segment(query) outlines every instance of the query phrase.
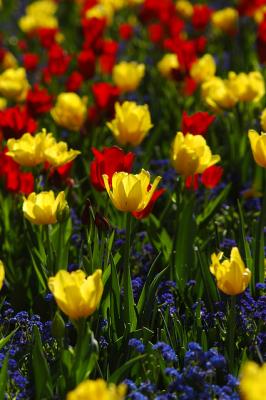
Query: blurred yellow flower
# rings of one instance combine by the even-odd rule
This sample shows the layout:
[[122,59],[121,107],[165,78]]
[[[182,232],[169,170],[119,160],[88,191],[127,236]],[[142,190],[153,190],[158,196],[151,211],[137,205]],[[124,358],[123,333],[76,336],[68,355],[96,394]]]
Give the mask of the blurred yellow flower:
[[177,132],[176,136],[173,143],[171,153],[171,161],[173,166],[178,173],[186,177],[193,175],[197,173],[202,173],[209,167],[220,161],[220,155],[212,155],[211,151],[204,138],[200,135],[193,135],[189,133],[185,135],[181,132]]
[[56,197],[53,191],[44,191],[37,194],[34,192],[29,195],[28,198],[25,198],[23,204],[23,208],[24,217],[34,224],[43,225],[51,224],[55,224],[58,220],[57,214],[62,212],[66,209],[68,209],[68,205],[65,199],[65,195],[62,190]]
[[54,277],[50,277],[48,281],[48,285],[54,297],[59,308],[68,316],[72,319],[77,319],[89,316],[95,311],[101,299],[103,291],[102,272],[99,268],[91,275],[86,278],[84,271],[78,270],[70,273],[64,270],[60,270]]
[[176,54],[168,53],[169,54],[165,54],[162,59],[158,62],[157,67],[162,76],[166,77],[167,78],[172,78],[173,70],[177,70],[179,66],[179,63],[178,58]]
[[224,293],[228,295],[236,295],[242,293],[247,287],[250,281],[251,277],[251,272],[244,264],[237,247],[233,247],[230,256],[230,260],[226,259],[224,261],[220,262],[224,254],[221,252],[216,255],[214,252],[211,256],[212,263],[210,266],[210,271],[215,277],[217,281],[217,287]]
[[0,97],[0,110],[4,110],[7,106],[7,100],[4,98]]
[[112,121],[107,123],[107,125],[112,132],[115,138],[119,144],[124,145],[129,144],[133,146],[139,145],[143,140],[149,131],[152,127],[151,118],[149,110],[148,105],[138,105],[134,102],[125,101],[121,106],[118,102],[115,105],[115,117]]
[[5,275],[5,271],[3,262],[0,259],[0,289],[1,291],[4,281]]
[[152,185],[150,187],[150,176],[149,172],[142,169],[139,174],[131,174],[124,172],[115,172],[112,177],[112,192],[110,188],[109,180],[107,175],[103,175],[104,184],[110,198],[113,204],[118,210],[126,212],[130,212],[141,211],[147,206],[151,199],[153,194],[161,179],[160,175],[156,177]]
[[97,4],[91,8],[87,10],[85,15],[87,19],[93,18],[97,18],[102,19],[100,18],[105,18],[108,24],[111,24],[113,20],[114,10],[113,5],[107,2]]
[[214,27],[217,28],[226,33],[234,33],[237,27],[239,14],[237,10],[236,9],[231,7],[229,7],[213,12],[213,13],[211,17],[211,22]]
[[176,8],[177,12],[181,18],[188,19],[190,19],[193,15],[193,6],[189,1],[185,0],[178,0],[176,3]]
[[260,166],[264,168],[266,168],[266,133],[262,132],[260,136],[255,130],[249,130],[248,135],[249,138],[252,151],[255,162]]
[[230,89],[235,97],[240,101],[245,101],[243,102],[252,101],[258,101],[264,96],[265,92],[265,88],[264,79],[262,75],[259,71],[253,71],[247,74],[243,73],[235,74],[237,73],[230,71],[228,77],[228,84]]
[[54,1],[48,0],[39,0],[32,3],[26,7],[26,14],[20,18],[18,24],[21,30],[26,33],[31,32],[39,28],[58,28],[58,21],[55,16],[58,6]]
[[252,361],[247,361],[244,365],[240,374],[240,392],[242,400],[262,400],[266,399],[266,384],[265,386],[266,378],[266,363],[261,366]]
[[266,5],[263,5],[255,9],[253,16],[254,19],[257,24],[259,24],[264,20],[264,16],[266,11]]
[[26,72],[24,68],[19,68],[15,69],[13,68],[8,68],[0,74],[0,94],[10,100],[17,101],[21,101],[25,100],[28,91],[30,86],[26,76]]
[[78,96],[75,92],[66,92],[58,95],[55,107],[51,110],[51,114],[56,123],[61,126],[74,131],[79,131],[83,125],[85,121],[87,108],[86,107],[86,101]]
[[144,76],[145,72],[145,64],[139,64],[135,62],[127,62],[123,61],[115,65],[112,71],[112,77],[115,84],[123,93],[128,92],[136,90],[140,84]]
[[228,84],[228,81],[224,80],[219,77],[213,77],[204,82],[201,87],[201,95],[203,99],[209,107],[211,107],[214,111],[218,112],[224,109],[229,109],[234,107],[238,100],[234,93],[232,91]]
[[261,117],[260,115],[260,120],[262,128],[265,133],[266,129],[266,107],[262,112]]
[[205,54],[200,58],[192,64],[190,71],[190,75],[197,83],[201,83],[208,80],[208,79],[213,77],[215,75],[216,71],[216,64],[214,58],[209,54]]
[[7,155],[11,157],[19,164],[23,166],[29,166],[27,167],[35,166],[46,161],[45,154],[44,155],[45,150],[56,143],[54,138],[51,133],[46,133],[46,129],[44,129],[33,137],[30,133],[26,133],[20,137],[22,138],[16,139],[12,138],[7,141],[7,145],[8,149]]
[[126,393],[127,385],[121,384],[117,386],[113,384],[108,384],[102,379],[98,379],[96,380],[87,380],[81,383],[72,391],[67,394],[66,400],[124,400]]
[[53,167],[58,167],[67,163],[75,159],[81,152],[76,150],[70,149],[69,151],[68,148],[67,143],[66,143],[62,141],[59,142],[54,144],[47,148],[44,152],[45,160],[49,162]]
[[1,67],[1,69],[7,69],[11,68],[16,69],[17,67],[17,60],[13,54],[11,52],[7,51],[4,55],[0,65]]

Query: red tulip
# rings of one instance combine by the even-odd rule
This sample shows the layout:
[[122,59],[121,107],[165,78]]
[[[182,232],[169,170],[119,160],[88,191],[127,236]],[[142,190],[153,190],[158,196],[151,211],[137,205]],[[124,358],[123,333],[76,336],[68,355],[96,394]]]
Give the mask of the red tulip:
[[109,183],[111,187],[112,181],[112,177],[115,172],[119,172],[123,171],[128,173],[131,172],[132,166],[135,156],[134,154],[130,152],[126,154],[123,150],[116,146],[108,148],[105,147],[102,151],[92,148],[93,153],[95,158],[91,163],[90,168],[90,179],[93,186],[99,191],[104,191],[105,187],[102,176],[104,174],[108,175],[109,179]]
[[215,116],[211,115],[210,115],[206,112],[198,112],[190,116],[184,111],[182,116],[181,129],[184,134],[189,133],[193,134],[194,135],[202,135],[206,134],[208,128],[211,123],[215,120]]

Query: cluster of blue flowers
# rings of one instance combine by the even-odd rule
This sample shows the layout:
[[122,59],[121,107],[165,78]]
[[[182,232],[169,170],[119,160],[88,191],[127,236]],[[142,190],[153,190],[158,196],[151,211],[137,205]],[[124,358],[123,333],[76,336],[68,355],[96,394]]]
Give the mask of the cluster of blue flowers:
[[[237,391],[238,385],[238,380],[230,374],[228,372],[225,358],[214,349],[204,351],[198,343],[190,342],[188,345],[188,349],[185,354],[183,367],[177,368],[171,366],[165,367],[163,380],[164,384],[164,391],[160,387],[160,376],[157,382],[142,382],[137,384],[131,380],[126,379],[125,382],[128,386],[129,390],[128,399],[135,400],[147,400],[151,399],[158,400],[172,400],[176,399],[187,400],[208,400],[214,398],[222,400],[235,400],[239,399],[239,395]],[[177,357],[173,349],[167,343],[159,342],[153,346],[153,350],[160,350],[164,361],[169,364],[177,361]],[[138,347],[139,343],[134,343]]]
[[28,356],[28,349],[31,345],[33,340],[32,335],[33,327],[37,326],[41,335],[43,344],[46,344],[47,354],[51,356],[52,350],[50,355],[48,350],[53,348],[53,339],[51,335],[51,322],[49,321],[42,323],[39,315],[35,314],[31,316],[25,311],[21,311],[16,313],[8,301],[4,302],[0,311],[0,331],[2,337],[6,337],[10,332],[15,332],[9,341],[0,351],[0,370],[6,356],[8,355],[8,379],[7,392],[10,398],[18,400],[22,400],[33,398],[33,393],[29,373],[32,369],[32,361]]

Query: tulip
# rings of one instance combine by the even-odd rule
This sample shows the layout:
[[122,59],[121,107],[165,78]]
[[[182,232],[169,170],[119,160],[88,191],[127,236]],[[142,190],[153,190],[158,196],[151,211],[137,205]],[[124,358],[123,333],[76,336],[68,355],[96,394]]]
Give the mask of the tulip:
[[71,130],[75,131],[79,131],[83,125],[85,121],[86,117],[86,106],[84,100],[79,97],[76,93],[70,92],[65,92],[67,93],[62,93],[57,97],[57,101],[55,107],[51,110],[51,114],[53,118],[57,124]]
[[27,80],[25,68],[16,68],[18,69],[9,68],[0,74],[0,94],[10,100],[17,101],[24,101],[30,86]]
[[63,212],[68,209],[68,205],[65,199],[65,195],[63,191],[58,194],[56,199],[53,191],[45,191],[38,194],[34,192],[29,195],[27,199],[24,199],[23,205],[23,209],[24,217],[34,224],[43,225],[51,224],[55,224],[58,220],[58,215],[62,215]]
[[205,54],[205,55],[193,63],[190,70],[190,75],[197,83],[201,83],[211,78],[215,75],[216,70],[216,66],[214,58],[209,54]]
[[21,165],[30,167],[35,166],[46,161],[44,153],[46,149],[55,144],[55,140],[51,133],[46,133],[46,129],[43,129],[42,132],[38,133],[34,136],[29,133],[25,133],[21,138],[17,140],[13,138],[9,139],[7,143],[8,150],[7,155],[13,158],[14,161]]
[[261,366],[252,361],[247,361],[244,365],[242,370],[240,374],[240,389],[241,399],[246,400],[259,400],[266,399],[266,387],[265,383],[266,379],[266,365],[265,363]]
[[66,143],[62,141],[61,141],[57,143],[56,143],[48,148],[44,151],[45,160],[52,166],[54,167],[58,167],[70,162],[71,161],[75,159],[80,153],[80,151],[74,150],[72,149],[68,150],[68,147]]
[[103,291],[102,272],[99,268],[91,275],[86,278],[85,273],[81,270],[77,270],[70,273],[64,270],[59,270],[55,276],[49,278],[48,283],[49,288],[54,296],[58,307],[68,316],[74,320],[89,316],[95,311],[100,301]]
[[220,155],[212,155],[211,151],[204,138],[200,135],[193,135],[188,132],[185,136],[182,132],[178,132],[175,138],[172,146],[171,157],[172,164],[176,171],[180,174],[186,177],[199,173],[203,173],[207,168],[215,164],[220,161]]
[[170,54],[165,54],[162,59],[158,62],[157,67],[162,76],[163,76],[170,79],[171,78],[172,78],[173,71],[178,69],[179,65],[179,62],[176,54],[174,54],[168,53]]
[[0,259],[0,291],[2,287],[4,282],[5,274],[4,265],[2,261]]
[[87,19],[91,19],[95,18],[100,19],[105,19],[109,25],[111,24],[113,20],[114,10],[112,6],[110,4],[106,3],[104,4],[97,4],[94,6],[88,9],[85,14]]
[[202,83],[201,89],[201,95],[204,100],[209,107],[218,112],[224,109],[229,109],[235,106],[238,100],[238,99],[231,89],[229,85],[227,80],[224,80],[219,77],[213,77]]
[[208,128],[212,123],[215,119],[215,117],[216,116],[210,115],[206,112],[197,112],[194,114],[190,116],[184,111],[182,115],[182,120],[181,124],[183,134],[190,133],[194,135],[203,135],[207,133]]
[[239,18],[238,11],[234,8],[228,7],[221,10],[219,10],[213,13],[211,17],[211,22],[214,27],[219,29],[224,32],[230,34],[234,33],[236,31],[238,20],[238,16]]
[[230,260],[227,259],[221,262],[219,261],[222,259],[223,253],[221,252],[217,254],[212,254],[211,258],[212,262],[210,269],[211,273],[216,277],[217,283],[218,288],[224,293],[228,295],[236,295],[242,293],[247,287],[250,281],[251,277],[251,272],[244,264],[237,247],[233,247],[230,256]]
[[235,97],[240,101],[247,102],[254,101],[258,101],[264,96],[265,92],[265,88],[264,79],[262,75],[259,71],[254,71],[247,74],[245,73],[241,73],[237,74],[231,71],[228,76],[228,84],[230,89]]
[[31,32],[40,28],[49,28],[53,29],[58,27],[58,23],[57,19],[54,14],[56,13],[58,7],[56,3],[52,1],[46,0],[36,1],[32,3],[26,7],[26,14],[20,18],[18,23],[21,30],[26,33]]
[[149,203],[152,197],[161,178],[160,176],[156,177],[154,182],[149,189],[150,180],[150,176],[149,172],[143,169],[140,173],[135,175],[124,172],[114,172],[112,179],[112,191],[111,191],[107,174],[103,176],[104,184],[110,198],[113,204],[118,210],[126,212],[133,212],[140,211],[144,210]]
[[193,5],[187,0],[178,0],[176,3],[176,8],[178,15],[182,18],[189,20],[193,15]]
[[126,62],[124,61],[114,66],[112,73],[112,77],[115,84],[122,92],[130,92],[136,90],[140,84],[141,81],[144,76],[145,72],[145,64],[138,64],[135,62]]
[[249,130],[248,134],[254,159],[256,163],[260,166],[264,168],[266,168],[266,133],[262,132],[261,131],[261,135],[260,135],[254,130]]
[[96,380],[88,380],[84,381],[78,385],[75,389],[68,393],[66,400],[124,400],[126,393],[126,385],[122,384],[117,386],[113,384],[108,384],[102,379],[98,379]]
[[137,146],[141,143],[152,127],[151,118],[149,110],[147,105],[138,105],[134,102],[125,101],[121,106],[118,102],[115,105],[115,117],[112,121],[107,123],[107,125],[110,129],[119,144],[124,145],[129,144],[133,146]]
[[104,148],[102,152],[94,148],[91,148],[95,158],[91,163],[90,168],[90,179],[93,186],[99,191],[105,190],[105,185],[102,176],[105,174],[109,177],[109,185],[112,186],[112,177],[115,172],[119,172],[123,171],[128,173],[131,172],[132,166],[135,156],[132,152],[124,153],[123,150],[116,146],[113,146],[109,148]]

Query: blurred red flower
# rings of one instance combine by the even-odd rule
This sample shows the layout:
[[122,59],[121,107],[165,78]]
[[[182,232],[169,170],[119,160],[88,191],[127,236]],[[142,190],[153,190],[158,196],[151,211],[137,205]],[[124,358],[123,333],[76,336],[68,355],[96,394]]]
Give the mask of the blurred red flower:
[[52,97],[45,88],[41,88],[36,84],[35,84],[32,89],[29,90],[27,94],[26,102],[27,110],[28,108],[30,114],[34,116],[38,116],[47,112],[52,108]]
[[190,116],[184,111],[182,116],[181,129],[184,134],[189,133],[193,134],[194,135],[203,135],[207,133],[208,128],[213,121],[215,120],[215,116],[211,115],[210,115],[206,112],[198,112]]
[[23,56],[23,62],[24,66],[27,71],[31,71],[35,70],[39,62],[39,57],[37,54],[31,53],[25,53]]
[[90,179],[92,184],[96,190],[100,191],[104,191],[105,187],[102,176],[104,174],[108,175],[110,187],[112,184],[112,177],[115,172],[120,172],[122,171],[130,173],[135,156],[132,152],[126,153],[120,148],[116,146],[113,146],[109,148],[104,147],[102,151],[92,148],[92,151],[95,158],[90,165]]
[[15,107],[10,107],[1,111],[0,112],[0,129],[3,135],[6,140],[10,138],[20,138],[23,134],[27,132],[32,134],[37,128],[37,122],[30,116],[26,107],[13,106]]
[[212,12],[212,11],[207,5],[201,4],[195,4],[193,10],[192,23],[193,27],[197,30],[204,30],[208,24],[210,20]]
[[204,186],[209,189],[212,189],[216,187],[220,181],[223,174],[223,168],[219,166],[213,165],[205,170],[202,175],[201,178],[201,180]]

